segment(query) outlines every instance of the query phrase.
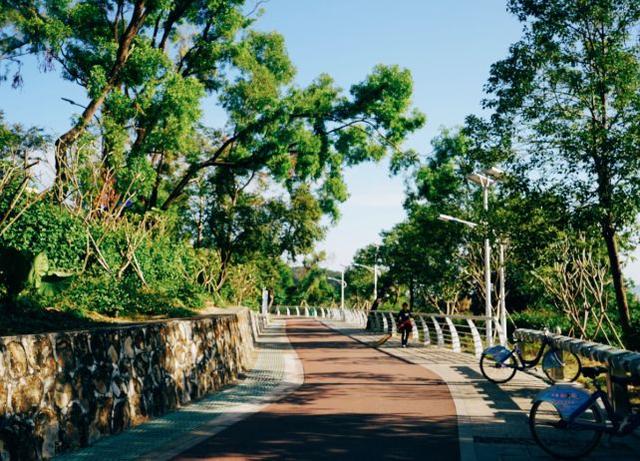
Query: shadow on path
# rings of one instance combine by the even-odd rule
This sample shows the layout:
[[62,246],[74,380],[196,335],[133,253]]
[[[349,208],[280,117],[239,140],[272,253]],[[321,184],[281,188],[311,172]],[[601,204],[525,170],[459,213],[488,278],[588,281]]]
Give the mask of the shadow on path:
[[298,390],[260,412],[186,451],[175,459],[183,460],[206,459],[255,459],[338,460],[379,459],[402,460],[418,459],[459,460],[459,450],[455,408],[447,387],[436,375],[426,369],[408,364],[365,346],[345,336],[335,333],[315,320],[292,320],[287,323],[287,332],[304,368],[305,382]]

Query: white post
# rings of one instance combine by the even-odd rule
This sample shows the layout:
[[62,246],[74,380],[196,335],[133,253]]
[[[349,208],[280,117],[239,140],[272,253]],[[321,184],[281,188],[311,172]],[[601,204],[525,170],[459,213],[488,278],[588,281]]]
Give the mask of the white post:
[[[491,284],[491,274],[490,263],[491,251],[489,239],[487,235],[484,242],[485,289],[486,293],[485,300],[485,316],[491,319],[493,318],[492,311],[491,293],[492,289]],[[483,186],[483,202],[485,214],[488,214],[488,198],[489,182],[487,181]],[[488,346],[493,346],[493,328],[492,321],[488,321],[486,331]]]
[[266,315],[268,312],[269,294],[267,289],[263,287],[262,294],[262,301],[261,310],[263,315]]
[[377,298],[377,276],[378,272],[377,269],[377,263],[375,263],[374,266],[374,280],[373,299],[373,301],[374,303]]
[[341,274],[341,308],[344,309],[344,302],[345,288],[344,273],[344,269],[342,269]]
[[507,333],[506,301],[505,278],[504,246],[501,242],[499,248],[500,279],[500,320],[503,336],[501,339],[502,344],[506,343]]

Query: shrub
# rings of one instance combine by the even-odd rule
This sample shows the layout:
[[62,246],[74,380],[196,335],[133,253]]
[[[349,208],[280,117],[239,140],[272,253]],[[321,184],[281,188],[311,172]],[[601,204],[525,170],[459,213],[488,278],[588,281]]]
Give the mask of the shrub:
[[0,246],[12,248],[33,254],[46,253],[52,269],[76,272],[81,269],[86,253],[87,236],[82,220],[72,214],[66,209],[45,201],[39,201],[31,206],[5,233],[0,240]]
[[548,308],[546,309],[528,309],[518,312],[511,313],[511,317],[518,328],[527,328],[541,330],[547,328],[552,331],[555,331],[558,327],[565,334],[567,334],[571,327],[571,322],[560,312]]
[[121,280],[117,280],[109,276],[103,275],[95,277],[86,277],[75,283],[62,295],[54,299],[46,300],[59,309],[65,311],[74,311],[84,314],[91,312],[96,312],[109,317],[130,316],[134,318],[141,315],[146,316],[181,316],[193,314],[192,308],[202,307],[203,299],[199,292],[181,292],[182,297],[169,295],[166,293],[141,286],[135,278],[127,277]]

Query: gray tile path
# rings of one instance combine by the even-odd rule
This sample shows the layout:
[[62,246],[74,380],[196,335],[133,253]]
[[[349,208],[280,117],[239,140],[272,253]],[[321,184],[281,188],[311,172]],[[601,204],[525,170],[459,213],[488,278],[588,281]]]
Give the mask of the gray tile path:
[[[489,382],[481,375],[477,359],[470,354],[455,353],[450,350],[433,346],[422,346],[414,344],[405,349],[400,348],[399,339],[393,338],[377,348],[389,354],[431,370],[441,376],[447,383],[456,404],[462,461],[507,461],[548,460],[552,459],[537,446],[531,437],[528,425],[528,415],[532,400],[538,391],[548,386],[540,374],[518,372],[511,382],[499,386]],[[604,436],[599,447],[587,460],[592,461],[640,461],[640,438],[634,436],[609,440]],[[384,335],[371,333],[334,322],[324,322],[364,343],[374,344]]]
[[234,423],[258,411],[269,403],[291,392],[302,383],[302,368],[286,337],[283,321],[275,321],[258,341],[254,366],[239,383],[175,411],[137,426],[121,434],[102,439],[89,447],[54,458],[67,461],[102,459],[116,461],[147,459],[157,461],[169,459],[188,448],[217,433]]

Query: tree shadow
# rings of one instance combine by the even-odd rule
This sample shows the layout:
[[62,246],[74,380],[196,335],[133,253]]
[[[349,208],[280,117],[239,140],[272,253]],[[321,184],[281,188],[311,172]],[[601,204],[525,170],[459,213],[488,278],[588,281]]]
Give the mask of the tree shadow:
[[314,460],[373,460],[377,459],[410,460],[425,458],[445,461],[459,459],[459,452],[455,420],[411,417],[404,415],[355,414],[288,414],[260,413],[231,427],[216,436],[192,448],[174,459],[179,460],[209,459]]

